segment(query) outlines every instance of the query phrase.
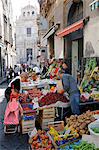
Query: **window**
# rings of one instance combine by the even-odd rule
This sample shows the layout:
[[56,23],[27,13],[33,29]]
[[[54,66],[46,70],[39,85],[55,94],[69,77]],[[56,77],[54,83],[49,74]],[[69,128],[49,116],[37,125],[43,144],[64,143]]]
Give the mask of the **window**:
[[27,52],[27,61],[31,61],[33,56],[32,55],[32,49],[30,48],[26,50]]
[[25,12],[23,12],[23,16],[25,16]]
[[31,28],[27,28],[27,36],[30,37],[31,35]]
[[7,0],[5,0],[6,5],[7,4]]
[[34,11],[32,11],[32,15],[34,15]]
[[95,10],[95,9],[99,8],[99,0],[94,0],[89,6],[91,7],[91,11]]
[[28,17],[30,14],[30,12],[27,12]]
[[42,52],[45,53],[45,50],[43,48]]

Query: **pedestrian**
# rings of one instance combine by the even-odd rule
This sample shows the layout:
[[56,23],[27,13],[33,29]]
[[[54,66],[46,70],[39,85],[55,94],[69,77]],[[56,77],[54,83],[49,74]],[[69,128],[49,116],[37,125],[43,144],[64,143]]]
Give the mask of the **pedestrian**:
[[12,67],[10,66],[9,74],[10,76],[10,80],[12,80],[13,74],[14,72]]
[[61,69],[58,73],[59,78],[62,80],[63,89],[64,89],[62,92],[62,93],[67,92],[69,94],[69,98],[70,100],[72,113],[75,114],[79,115],[80,113],[80,109],[79,105],[80,99],[80,92],[77,86],[77,84],[75,80],[70,74],[65,74]]
[[14,77],[18,76],[19,68],[17,65],[15,65],[14,70]]
[[37,74],[35,75],[40,75],[40,69],[36,64],[34,68],[33,69],[33,71]]
[[10,76],[9,73],[9,69],[7,65],[6,72],[6,76],[7,82],[9,85],[9,80]]
[[45,75],[47,71],[47,65],[46,67],[44,61],[41,66],[42,74],[43,75]]

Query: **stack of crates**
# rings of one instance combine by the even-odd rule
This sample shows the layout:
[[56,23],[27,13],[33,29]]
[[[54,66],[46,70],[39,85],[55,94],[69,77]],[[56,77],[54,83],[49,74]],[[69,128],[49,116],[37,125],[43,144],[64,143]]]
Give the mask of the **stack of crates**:
[[33,105],[33,104],[26,103],[28,104],[23,104],[22,106],[24,111],[23,112],[23,117],[21,122],[21,126],[22,134],[25,134],[31,132],[35,127],[35,121],[36,115],[36,111],[32,109],[32,107],[31,108],[31,110],[26,110],[23,108],[28,107],[32,106]]
[[39,113],[40,119],[39,117],[40,124],[42,129],[44,130],[48,129],[48,122],[53,122],[55,118],[55,108],[53,107],[49,108],[44,108],[44,109],[39,111]]

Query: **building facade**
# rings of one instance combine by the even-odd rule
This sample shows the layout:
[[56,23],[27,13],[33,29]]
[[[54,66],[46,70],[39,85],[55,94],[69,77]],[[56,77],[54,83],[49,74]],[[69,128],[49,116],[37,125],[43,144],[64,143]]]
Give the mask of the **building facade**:
[[38,53],[37,41],[38,37],[38,32],[37,17],[37,13],[36,8],[32,7],[34,6],[28,5],[26,7],[22,8],[21,13],[21,14],[17,20],[16,21],[16,43],[17,59],[17,63],[21,64],[26,63],[35,63],[36,61],[36,60]]
[[59,30],[63,29],[63,3],[64,5],[63,0],[53,0],[41,1],[43,0],[40,1],[41,7],[41,15],[42,15],[47,19],[48,25],[48,30],[43,38],[43,39],[47,39],[47,49],[49,58],[54,57],[57,59],[62,58],[63,58],[63,40],[56,35],[57,31],[61,31]]
[[[99,1],[97,0],[48,0],[43,0],[42,3],[41,8],[41,12],[43,16],[47,19],[49,25],[49,29],[47,33],[45,34],[45,38],[47,38],[48,44],[48,50],[50,54],[51,55],[56,57],[54,58],[60,58],[60,56],[68,60],[70,66],[69,67],[73,76],[74,76],[76,80],[77,76],[77,72],[81,70],[82,60],[85,57],[99,57],[99,49],[98,51],[99,43],[99,33],[98,35],[99,25]],[[95,38],[94,35],[95,32],[97,32],[95,35]],[[57,27],[56,25],[58,25],[58,29]]]
[[14,29],[13,22],[13,16],[12,5],[11,0],[0,0],[0,77],[4,77],[5,76],[5,72],[7,65],[8,67],[12,66],[12,67],[16,64],[15,60],[16,54],[14,42],[13,43],[14,36],[13,27]]
[[63,39],[64,43],[64,58],[67,59],[70,65],[69,67],[73,76],[74,76],[76,80],[77,76],[77,71],[81,69],[81,65],[83,56],[83,46],[84,42],[83,37],[84,37],[83,30],[83,1],[81,0],[65,0],[64,3],[64,9],[63,14],[64,12],[64,19],[63,17],[64,22],[64,26],[63,30],[59,33],[58,32],[59,37]]
[[37,20],[38,24],[38,42],[39,54],[40,58],[39,56],[40,60],[40,62],[44,62],[48,57],[47,48],[47,39],[45,39],[43,38],[46,33],[48,29],[48,25],[47,21],[43,16],[39,15]]
[[98,35],[99,31],[99,1],[97,0],[85,0],[84,5],[84,17],[88,17],[89,15],[89,21],[85,27],[84,30],[84,57],[99,57],[99,33]]

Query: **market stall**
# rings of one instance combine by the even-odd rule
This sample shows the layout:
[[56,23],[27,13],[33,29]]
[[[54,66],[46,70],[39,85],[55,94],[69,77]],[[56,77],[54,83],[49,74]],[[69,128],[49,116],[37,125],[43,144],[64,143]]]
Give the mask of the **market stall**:
[[[30,128],[28,125],[27,128],[28,128],[27,132],[32,130],[32,129],[34,126],[33,119],[35,123],[35,118],[33,113],[35,112],[35,117],[36,115],[38,119],[39,117],[39,123],[42,129],[47,129],[48,127],[48,122],[54,121],[57,116],[57,108],[61,107],[61,119],[63,115],[63,108],[68,108],[70,105],[68,98],[65,98],[67,97],[63,95],[58,93],[57,92],[59,88],[57,88],[57,81],[55,81],[51,79],[44,79],[35,82],[31,81],[32,82],[21,82],[21,90],[22,92],[20,96],[20,102],[23,108],[24,111],[25,109],[25,116],[22,118],[25,118],[25,121],[22,120],[22,130],[24,127],[25,122],[26,124],[28,124],[30,124]],[[26,123],[26,119],[28,120],[28,122]],[[31,122],[32,123],[32,127],[31,125]],[[38,114],[36,112],[37,110]],[[29,121],[30,120],[30,123]],[[31,121],[32,119],[32,122]]]
[[85,108],[90,107],[91,110],[92,107],[91,106],[93,105],[95,110],[96,109],[99,107],[99,69],[98,62],[98,58],[86,58],[86,60],[84,72],[84,76],[80,86],[81,96],[81,101],[80,105],[81,107],[85,106],[87,107]]
[[[46,149],[65,150],[84,150],[82,149],[89,150],[98,150],[99,146],[98,142],[99,138],[99,122],[97,119],[96,121],[97,115],[99,118],[99,109],[98,111],[91,112],[93,111],[88,111],[85,113],[79,116],[75,115],[73,115],[69,118],[66,118],[66,124],[65,126],[64,121],[53,122],[49,122],[48,125],[49,129],[46,131],[42,130],[44,131],[39,130],[35,134],[35,129],[32,133],[29,140],[30,146],[31,149],[33,150],[37,148],[39,149],[43,149],[48,150]],[[45,142],[44,144],[44,140],[45,138]],[[88,138],[89,136],[89,140]],[[43,145],[42,143],[43,141]]]

